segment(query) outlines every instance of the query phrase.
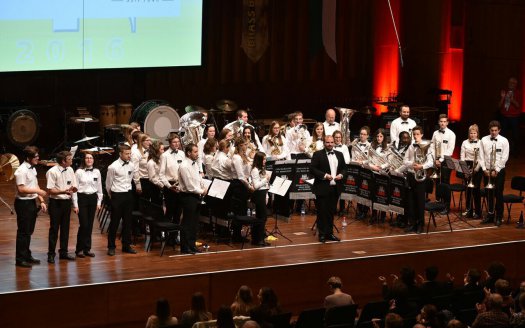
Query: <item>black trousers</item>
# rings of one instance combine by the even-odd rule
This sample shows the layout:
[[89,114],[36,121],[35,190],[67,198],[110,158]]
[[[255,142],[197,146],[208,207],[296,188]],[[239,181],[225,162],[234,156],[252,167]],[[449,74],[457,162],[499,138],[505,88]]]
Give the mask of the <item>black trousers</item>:
[[30,248],[31,236],[34,232],[38,209],[36,203],[36,199],[24,200],[16,198],[14,204],[17,217],[16,253],[16,261],[28,261],[32,257]]
[[[483,174],[481,169],[477,172],[475,172],[472,178],[472,181],[475,187],[473,188],[467,188],[466,193],[466,198],[467,210],[473,211],[480,216],[481,212],[481,204],[480,187]],[[466,161],[470,168],[472,165],[472,161]]]
[[263,241],[265,237],[265,229],[267,217],[266,197],[268,190],[264,189],[265,190],[257,190],[253,192],[252,197],[252,201],[255,205],[257,222],[253,226],[251,231],[252,243],[259,243]]
[[[494,184],[495,188],[491,190],[486,188],[487,194],[488,204],[488,208],[489,216],[494,216],[494,211],[497,219],[501,219],[503,216],[503,195],[505,176],[505,169],[503,168],[497,175],[496,177],[491,179],[492,184]],[[484,185],[486,186],[488,183],[488,177],[484,176]],[[493,203],[495,199],[495,204]]]
[[409,173],[407,178],[409,186],[408,195],[409,216],[408,221],[409,225],[416,229],[424,226],[425,206],[425,181],[420,182],[416,181],[415,177],[413,173]]
[[121,235],[122,245],[123,248],[131,246],[131,230],[132,212],[133,208],[131,204],[133,200],[133,193],[129,191],[127,192],[111,192],[111,220],[108,232],[108,249],[115,249],[116,247],[115,241],[118,228],[120,222],[122,219],[122,231]]
[[59,255],[66,255],[68,251],[69,232],[71,208],[71,199],[63,200],[49,198],[49,205],[50,225],[49,232],[48,255],[55,255],[56,243],[60,232],[60,242]]
[[[451,172],[452,172],[449,168],[444,166],[445,162],[442,162],[440,170],[440,178],[435,184],[435,190],[437,190],[437,186],[441,183],[448,184],[450,185],[450,180]],[[451,197],[451,193],[446,193],[443,198],[443,202],[447,207],[448,210],[450,207]]]
[[182,206],[182,198],[180,192],[175,192],[172,190],[165,187],[164,192],[166,208],[165,218],[169,221],[174,223],[179,224],[183,209]]
[[[244,216],[247,214],[247,210],[248,208],[247,203],[249,196],[248,190],[244,184],[238,179],[231,180],[230,188],[231,192],[230,205],[230,209],[235,215]],[[241,233],[242,225],[238,224],[234,222],[231,226],[233,239],[238,239],[242,238]]]
[[91,250],[92,240],[92,235],[93,225],[97,204],[97,197],[98,197],[96,193],[88,194],[82,193],[78,193],[78,210],[79,226],[77,234],[76,253],[83,252],[87,252]]
[[190,251],[196,248],[195,244],[197,236],[199,220],[200,196],[196,194],[190,193],[181,193],[183,212],[183,216],[181,224],[181,251],[183,252]]
[[329,188],[329,193],[325,195],[316,195],[317,221],[317,228],[320,236],[328,236],[333,234],[333,226],[334,216],[336,212],[337,203],[339,196],[336,185]]

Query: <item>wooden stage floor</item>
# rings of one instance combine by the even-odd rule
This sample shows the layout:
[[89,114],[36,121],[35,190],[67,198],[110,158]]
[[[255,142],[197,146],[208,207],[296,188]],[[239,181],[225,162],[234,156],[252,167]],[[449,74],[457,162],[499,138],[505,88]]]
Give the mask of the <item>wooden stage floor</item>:
[[[279,221],[279,228],[292,242],[280,237],[270,247],[253,248],[248,243],[242,251],[239,244],[229,245],[208,241],[210,248],[208,252],[194,255],[180,255],[179,248],[173,249],[167,245],[164,256],[160,257],[160,243],[155,244],[150,252],[145,252],[143,240],[138,240],[136,255],[122,254],[119,247],[115,257],[106,256],[107,237],[101,234],[96,224],[93,233],[93,250],[96,254],[96,258],[86,258],[73,261],[57,260],[57,264],[49,265],[46,261],[49,221],[48,214],[39,214],[31,245],[33,256],[42,260],[42,264],[29,269],[16,267],[14,258],[16,227],[16,218],[4,205],[0,205],[0,299],[7,300],[19,293],[59,290],[65,287],[86,287],[110,284],[132,284],[138,282],[160,281],[164,279],[196,279],[206,275],[239,273],[241,277],[249,277],[250,272],[266,272],[263,270],[296,269],[300,272],[302,267],[330,263],[337,265],[355,260],[359,261],[368,260],[379,261],[369,273],[370,279],[376,282],[377,275],[397,272],[399,267],[383,267],[380,262],[387,258],[424,254],[438,263],[447,264],[447,259],[439,257],[455,250],[464,250],[464,254],[477,249],[490,249],[496,246],[522,244],[525,240],[525,229],[516,229],[516,221],[524,207],[518,204],[513,207],[511,224],[504,224],[499,228],[492,225],[482,225],[479,220],[462,221],[457,218],[458,210],[453,208],[451,218],[454,232],[450,232],[445,216],[438,218],[438,228],[431,226],[429,234],[406,234],[399,228],[390,227],[389,223],[368,225],[364,222],[352,220],[353,214],[348,217],[348,227],[341,231],[341,220],[336,221],[341,242],[318,243],[310,228],[315,220],[313,215],[300,216],[294,215],[289,222]],[[510,178],[517,174],[525,175],[524,160],[512,159],[507,172],[505,193],[516,193],[510,189]],[[13,204],[14,182],[0,184],[0,194],[8,203]],[[69,249],[74,250],[78,221],[76,215],[72,214]],[[282,301],[293,311],[312,304],[311,300],[297,303]],[[364,301],[376,298],[378,293],[363,290],[357,297]],[[211,302],[213,306],[233,298],[234,290],[228,290],[229,295],[218,297],[220,301]],[[478,258],[481,261],[502,259],[501,254],[488,253],[487,257]],[[462,276],[465,268],[449,262],[451,270],[457,269],[456,276]],[[474,255],[462,255],[461,259],[466,263],[477,263]],[[514,274],[524,274],[522,265],[514,267]],[[268,218],[267,230],[273,229],[274,219]],[[516,254],[511,252],[502,258],[516,260]],[[177,304],[189,304],[189,297],[186,297]],[[234,285],[241,285],[244,281],[229,281]],[[259,277],[260,286],[268,279]],[[192,292],[199,289],[197,284],[192,286]],[[422,266],[422,262],[413,263],[414,267]],[[177,311],[185,309],[172,305]],[[322,286],[325,280],[315,282]],[[153,310],[152,305],[145,312]],[[153,305],[154,299],[147,301]],[[455,195],[458,203],[459,194]],[[324,287],[318,293],[323,293]]]

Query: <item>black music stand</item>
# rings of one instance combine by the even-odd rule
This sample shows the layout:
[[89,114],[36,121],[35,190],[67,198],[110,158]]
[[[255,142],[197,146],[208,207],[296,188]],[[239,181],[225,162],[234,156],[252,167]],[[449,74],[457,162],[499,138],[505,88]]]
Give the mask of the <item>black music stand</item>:
[[[470,170],[466,162],[455,159],[450,156],[444,156],[444,164],[445,162],[447,168],[451,170],[455,170],[460,173],[465,174],[470,171]],[[471,227],[475,227],[473,225],[469,223],[467,219],[463,217],[461,211],[462,213],[461,202],[460,204],[460,208],[459,215],[455,212],[454,215],[457,219],[456,221],[461,221],[465,223]]]
[[279,235],[291,242],[294,242],[284,235],[278,226],[278,220],[283,219],[288,221],[290,218],[290,209],[287,202],[285,200],[286,195],[291,184],[290,180],[279,178],[281,177],[276,177],[268,193],[272,193],[274,195],[273,210],[273,215],[275,220],[274,227],[268,234],[274,236]]

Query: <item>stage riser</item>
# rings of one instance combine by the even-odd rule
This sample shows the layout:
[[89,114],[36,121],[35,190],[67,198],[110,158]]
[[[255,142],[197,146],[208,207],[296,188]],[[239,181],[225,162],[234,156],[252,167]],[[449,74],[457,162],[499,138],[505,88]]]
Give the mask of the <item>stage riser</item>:
[[377,279],[377,275],[397,274],[402,266],[412,266],[421,274],[427,265],[437,265],[440,270],[440,276],[443,280],[447,271],[456,277],[455,285],[459,286],[467,269],[474,266],[482,270],[492,261],[499,260],[507,266],[507,277],[513,286],[517,285],[521,279],[525,278],[525,264],[519,260],[525,253],[525,241],[512,243],[479,247],[395,255],[268,268],[217,273],[209,273],[179,277],[124,282],[77,287],[49,289],[0,295],[0,316],[3,322],[2,327],[27,327],[36,323],[41,327],[143,327],[148,316],[154,312],[156,298],[165,297],[170,301],[173,314],[178,317],[189,307],[191,295],[196,291],[204,292],[209,308],[215,313],[221,304],[231,304],[236,291],[241,284],[246,284],[252,287],[255,296],[261,286],[272,286],[276,291],[285,310],[291,311],[296,315],[303,309],[322,306],[323,298],[329,293],[325,282],[332,274],[343,278],[344,290],[351,294],[356,302],[361,305],[380,298],[381,285]]

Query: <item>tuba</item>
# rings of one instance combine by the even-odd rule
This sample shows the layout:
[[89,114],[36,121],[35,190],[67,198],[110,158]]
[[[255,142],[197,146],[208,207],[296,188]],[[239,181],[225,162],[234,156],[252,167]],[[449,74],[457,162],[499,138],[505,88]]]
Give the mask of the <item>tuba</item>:
[[191,143],[197,145],[201,138],[200,132],[200,128],[202,124],[206,121],[207,117],[204,113],[195,111],[197,112],[191,112],[183,115],[180,120],[180,125],[184,131],[184,136],[182,137],[182,141],[183,145],[187,145]]
[[488,182],[486,186],[485,185],[485,189],[494,189],[495,187],[492,181],[492,177],[491,174],[494,170],[495,172],[496,152],[496,146],[494,143],[492,146],[490,155],[489,160],[489,173]]
[[[431,142],[427,140],[421,140],[421,142],[417,145],[420,147],[416,147],[414,154],[414,163],[417,164],[423,164],[426,160],[428,151],[431,145]],[[426,173],[424,169],[420,169],[420,170],[415,171],[415,180],[419,182],[425,181],[426,177]]]
[[[439,141],[435,141],[434,144],[434,152],[436,160],[440,158],[441,156],[441,142]],[[440,172],[436,169],[438,168],[434,168],[434,172],[433,173],[430,177],[432,179],[436,179],[436,180],[440,179]]]
[[349,145],[351,141],[350,126],[350,122],[351,118],[355,112],[355,110],[341,107],[335,107],[339,112],[341,117],[340,124],[341,131],[342,135],[342,143],[346,145]]

